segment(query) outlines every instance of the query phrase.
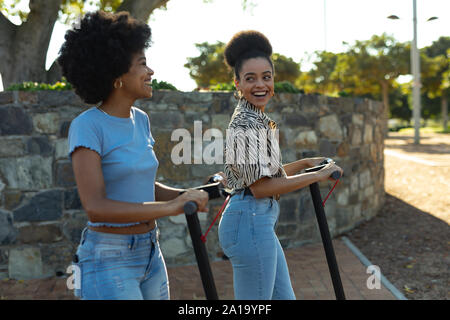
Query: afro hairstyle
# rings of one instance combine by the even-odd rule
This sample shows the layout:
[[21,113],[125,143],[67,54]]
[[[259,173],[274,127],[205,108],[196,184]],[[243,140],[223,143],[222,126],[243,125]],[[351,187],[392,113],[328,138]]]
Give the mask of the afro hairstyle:
[[224,51],[225,61],[228,66],[234,69],[236,79],[239,79],[239,74],[243,64],[248,59],[261,57],[267,59],[274,71],[274,67],[271,59],[272,51],[272,47],[269,41],[265,35],[257,31],[251,30],[244,31],[241,31],[235,34],[227,44]]
[[65,41],[60,50],[57,60],[62,69],[62,74],[72,85],[77,93],[86,103],[95,104],[104,100],[112,93],[114,80],[129,71],[133,55],[149,47],[151,39],[151,30],[148,25],[131,17],[128,12],[110,13],[99,11],[87,13],[80,22],[78,26],[66,32]]

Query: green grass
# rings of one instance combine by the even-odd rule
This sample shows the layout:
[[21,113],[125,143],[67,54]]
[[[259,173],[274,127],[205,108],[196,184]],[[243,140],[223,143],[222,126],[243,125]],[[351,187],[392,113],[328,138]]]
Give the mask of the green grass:
[[[450,128],[447,124],[447,128],[448,129],[444,130],[442,124],[442,120],[438,119],[428,119],[425,123],[424,119],[421,119],[421,124],[420,133],[433,133],[446,134],[450,133]],[[398,119],[389,119],[389,127],[390,131],[397,132],[401,134],[408,135],[414,134],[414,122],[409,123]]]
[[[448,126],[446,130],[443,130],[442,126],[439,127],[435,126],[428,126],[426,127],[421,127],[420,129],[420,133],[439,133],[448,134],[450,133],[450,129]],[[403,128],[405,129],[400,129],[398,132],[401,134],[414,134],[414,128]]]

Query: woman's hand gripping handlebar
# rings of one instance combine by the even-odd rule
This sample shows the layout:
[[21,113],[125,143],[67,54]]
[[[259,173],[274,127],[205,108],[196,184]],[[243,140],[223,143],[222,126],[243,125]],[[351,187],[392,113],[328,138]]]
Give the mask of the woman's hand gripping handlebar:
[[341,178],[343,175],[344,171],[338,166],[335,163],[332,159],[328,158],[327,158],[318,166],[306,169],[305,171],[308,172],[313,172],[317,170],[320,175],[320,177],[319,181],[333,180],[337,180]]

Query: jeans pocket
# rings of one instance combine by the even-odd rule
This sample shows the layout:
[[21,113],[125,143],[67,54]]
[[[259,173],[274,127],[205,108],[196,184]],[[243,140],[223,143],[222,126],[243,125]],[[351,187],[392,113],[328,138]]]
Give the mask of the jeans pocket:
[[221,246],[224,251],[229,249],[238,243],[238,239],[239,231],[239,227],[242,215],[242,211],[237,211],[235,212],[226,212],[223,216],[220,222],[219,227],[219,241]]
[[122,250],[114,248],[108,249],[110,248],[105,248],[103,249],[99,249],[98,254],[97,252],[98,258],[97,262],[98,261],[101,263],[117,260],[121,258],[122,254]]

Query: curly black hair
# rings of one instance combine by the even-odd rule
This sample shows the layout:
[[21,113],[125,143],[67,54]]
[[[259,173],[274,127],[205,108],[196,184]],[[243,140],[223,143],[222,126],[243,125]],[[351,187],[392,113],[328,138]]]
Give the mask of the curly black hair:
[[228,66],[234,69],[235,76],[239,81],[239,75],[243,64],[247,59],[262,57],[266,59],[270,64],[274,72],[273,62],[270,57],[272,54],[272,46],[266,36],[260,32],[252,30],[247,30],[245,31],[241,31],[235,34],[227,44],[224,51],[225,61]]
[[81,21],[79,26],[67,31],[65,35],[65,41],[59,52],[58,62],[62,69],[62,74],[73,86],[76,92],[86,103],[95,104],[104,100],[112,93],[114,80],[128,72],[134,54],[149,47],[151,39],[151,29],[147,24],[131,17],[128,12],[110,13],[99,11],[87,13]]

